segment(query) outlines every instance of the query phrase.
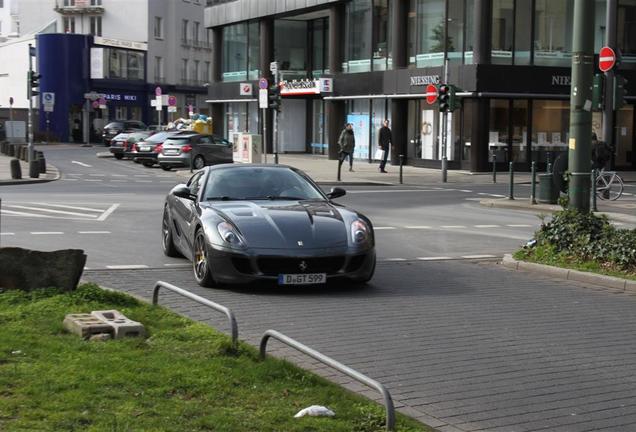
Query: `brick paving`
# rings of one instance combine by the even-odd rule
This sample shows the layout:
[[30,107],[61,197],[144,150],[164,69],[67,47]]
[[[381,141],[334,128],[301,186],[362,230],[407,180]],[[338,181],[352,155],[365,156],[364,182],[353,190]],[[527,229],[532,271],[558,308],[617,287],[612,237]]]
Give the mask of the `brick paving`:
[[[323,289],[292,288],[206,289],[196,286],[188,269],[117,271],[87,271],[83,278],[150,299],[154,280],[164,280],[230,307],[236,314],[241,339],[256,347],[264,330],[274,328],[380,381],[388,387],[401,411],[441,431],[632,431],[636,430],[636,295],[508,270],[492,263],[449,262],[381,263],[372,284],[366,288],[334,287]],[[302,355],[271,341],[271,352],[375,400],[379,395]],[[224,316],[166,291],[161,294],[160,303],[179,313],[207,323],[227,333],[228,327]]]

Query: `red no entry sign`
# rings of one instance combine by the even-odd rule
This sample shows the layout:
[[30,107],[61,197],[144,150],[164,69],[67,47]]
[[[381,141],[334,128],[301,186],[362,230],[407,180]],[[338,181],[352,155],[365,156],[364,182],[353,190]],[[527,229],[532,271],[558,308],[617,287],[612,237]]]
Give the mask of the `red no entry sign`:
[[433,84],[428,84],[426,88],[426,100],[429,105],[430,105],[434,104],[437,100],[438,96],[437,86]]
[[613,68],[616,62],[616,58],[615,53],[613,49],[609,47],[604,47],[600,50],[599,57],[599,68],[602,72],[606,72]]

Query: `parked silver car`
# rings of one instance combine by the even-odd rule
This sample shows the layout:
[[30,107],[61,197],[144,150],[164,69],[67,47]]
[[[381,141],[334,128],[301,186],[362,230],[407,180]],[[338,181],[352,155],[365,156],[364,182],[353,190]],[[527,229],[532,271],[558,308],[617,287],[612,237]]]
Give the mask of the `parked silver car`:
[[158,162],[162,169],[167,170],[176,167],[192,167],[199,170],[207,165],[212,165],[233,162],[232,145],[229,141],[219,137],[211,135],[203,135],[195,133],[187,134],[182,132],[181,134],[168,138],[163,144],[162,149],[157,158]]

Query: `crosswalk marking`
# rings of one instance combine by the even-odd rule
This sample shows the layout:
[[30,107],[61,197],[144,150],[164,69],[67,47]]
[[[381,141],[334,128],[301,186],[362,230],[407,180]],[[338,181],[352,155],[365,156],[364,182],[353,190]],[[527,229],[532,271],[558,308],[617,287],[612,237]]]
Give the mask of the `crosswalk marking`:
[[110,205],[108,208],[95,208],[103,204],[74,205],[59,203],[35,202],[4,203],[0,211],[0,215],[5,216],[56,219],[75,220],[104,221],[119,207],[118,203]]
[[111,232],[109,231],[78,231],[79,234],[111,234]]
[[12,232],[3,232],[5,233],[0,233],[0,236],[13,236],[16,234]]
[[479,254],[477,255],[466,255],[462,256],[462,258],[469,259],[473,259],[490,258],[494,258],[497,256],[485,254]]
[[417,260],[424,261],[444,260],[446,260],[452,259],[451,257],[445,256],[440,256],[438,257],[420,257],[416,258]]
[[33,235],[62,235],[65,233],[57,231],[52,231],[50,232],[29,232]]
[[447,229],[464,229],[468,227],[461,225],[442,225],[444,226],[440,226],[440,228]]
[[474,225],[475,228],[495,228],[500,227],[500,225]]
[[146,265],[145,265],[109,265],[105,268],[112,269],[145,269],[150,267]]
[[73,212],[58,210],[50,209],[42,207],[35,207],[16,205],[6,205],[10,208],[15,208],[25,210],[33,210],[48,213],[61,214],[77,216],[81,216],[89,218],[96,218],[97,215]]
[[431,226],[405,226],[406,229],[431,229]]
[[374,230],[394,230],[397,228],[395,227],[385,226],[387,227],[374,227]]

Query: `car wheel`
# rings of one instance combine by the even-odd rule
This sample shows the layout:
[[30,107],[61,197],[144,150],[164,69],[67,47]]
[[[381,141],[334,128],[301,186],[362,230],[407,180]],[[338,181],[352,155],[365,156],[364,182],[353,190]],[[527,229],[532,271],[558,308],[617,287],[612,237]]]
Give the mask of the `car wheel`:
[[142,162],[141,161],[135,158],[134,157],[133,162],[138,164]]
[[161,168],[165,171],[170,171],[171,169],[171,167],[169,166],[161,165]]
[[167,204],[164,208],[162,222],[162,249],[165,255],[169,257],[176,257],[180,256],[180,255],[174,243],[173,239],[171,223]]
[[120,153],[115,153],[114,156],[117,160],[122,160],[124,155]]
[[199,169],[201,169],[205,167],[205,161],[202,155],[197,155],[194,160],[193,163],[193,167],[198,170]]
[[146,167],[150,168],[151,167],[154,165],[152,162],[143,162],[143,166]]
[[196,231],[195,237],[192,258],[194,276],[198,284],[204,287],[214,287],[216,284],[212,275],[208,259],[208,252],[204,233],[202,229]]

